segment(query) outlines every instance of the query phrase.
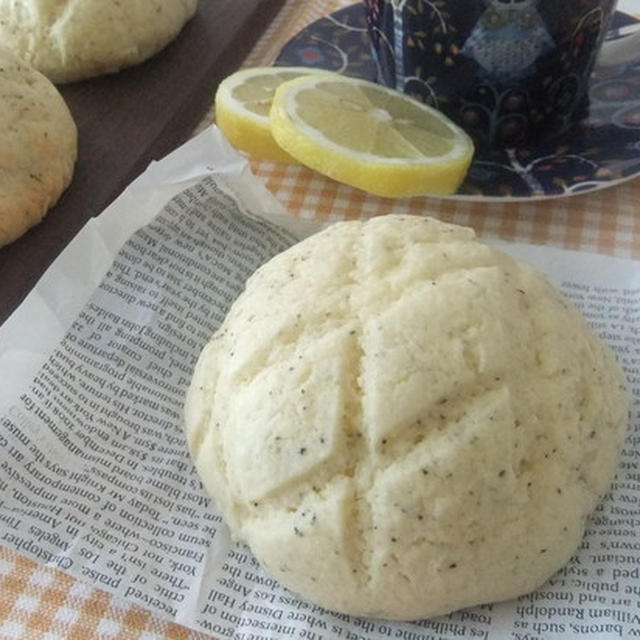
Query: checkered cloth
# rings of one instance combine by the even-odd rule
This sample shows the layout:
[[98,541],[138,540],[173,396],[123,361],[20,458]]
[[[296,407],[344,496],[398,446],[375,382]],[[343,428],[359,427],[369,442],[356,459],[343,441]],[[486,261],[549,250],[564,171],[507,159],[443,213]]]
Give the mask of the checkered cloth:
[[124,601],[75,579],[60,571],[44,567],[0,546],[0,639],[5,640],[88,640],[96,639],[127,640],[196,640],[210,637],[186,629],[178,625],[159,620],[147,611],[129,605]]
[[[264,179],[267,186],[292,214],[302,217],[333,221],[366,217],[390,213],[408,213],[434,216],[446,221],[473,227],[482,237],[549,245],[626,257],[640,258],[640,177],[611,188],[580,195],[535,202],[483,202],[434,198],[388,199],[374,196],[338,183],[302,166],[252,161],[253,172]],[[263,65],[273,61],[288,38],[313,21],[353,2],[336,0],[310,3],[296,3],[290,0],[247,59],[246,66]],[[623,0],[618,3],[618,10],[640,17],[640,0]],[[213,115],[209,114],[208,121],[213,121]]]
[[[540,243],[640,259],[640,178],[608,189],[588,194],[539,202],[509,203],[489,203],[427,198],[393,200],[376,197],[336,183],[302,167],[259,162],[252,162],[253,170],[291,213],[298,216],[328,221],[359,218],[388,213],[428,214],[449,221],[474,227],[480,235],[514,241]],[[210,637],[161,620],[149,613],[53,569],[46,568],[0,546],[0,640],[84,640],[96,638],[119,640],[193,640]],[[315,2],[288,1],[245,61],[245,66],[267,65],[276,58],[284,43],[306,25],[326,14],[352,3],[338,0],[319,0]],[[640,0],[622,0],[618,9],[640,16]],[[214,120],[211,112],[203,121],[203,126]]]
[[[482,237],[542,244],[640,259],[640,177],[611,188],[582,195],[534,202],[484,202],[435,198],[385,199],[337,183],[303,166],[253,162],[252,168],[290,212],[297,216],[332,221],[366,217],[390,213],[404,213],[434,216],[446,221],[473,227]],[[288,3],[246,61],[247,66],[270,63],[275,59],[283,43],[307,24],[352,2],[335,0],[315,3]],[[627,0],[618,3],[618,9],[640,17],[640,0]]]

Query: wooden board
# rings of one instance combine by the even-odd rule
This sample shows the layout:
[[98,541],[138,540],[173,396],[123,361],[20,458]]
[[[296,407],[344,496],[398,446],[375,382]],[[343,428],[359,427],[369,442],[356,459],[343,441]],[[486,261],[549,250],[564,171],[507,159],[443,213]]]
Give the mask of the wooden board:
[[72,184],[43,221],[14,243],[0,250],[0,325],[22,300],[55,258],[88,220],[102,211],[152,160],[161,158],[187,139],[209,109],[218,83],[239,66],[283,4],[283,0],[200,0],[197,13],[173,43],[146,63],[111,75],[59,87],[69,106],[79,128],[79,156]]

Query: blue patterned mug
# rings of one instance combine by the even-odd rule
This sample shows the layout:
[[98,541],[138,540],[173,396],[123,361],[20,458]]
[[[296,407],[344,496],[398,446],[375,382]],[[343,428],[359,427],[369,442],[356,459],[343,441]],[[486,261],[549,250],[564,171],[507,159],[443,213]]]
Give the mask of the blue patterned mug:
[[463,127],[483,147],[512,147],[533,136],[560,134],[565,132],[587,113],[590,76],[615,8],[616,0],[364,0],[370,39],[380,82],[414,96],[442,111]]

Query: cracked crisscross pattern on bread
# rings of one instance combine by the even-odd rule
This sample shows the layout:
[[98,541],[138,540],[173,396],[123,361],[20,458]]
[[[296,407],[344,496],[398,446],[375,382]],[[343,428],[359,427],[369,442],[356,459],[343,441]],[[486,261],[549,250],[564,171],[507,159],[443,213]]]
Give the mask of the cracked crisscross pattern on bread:
[[195,12],[198,0],[0,0],[0,41],[18,55],[56,83],[66,83],[116,71],[139,63],[154,55],[172,41]]
[[514,597],[537,587],[574,554],[583,533],[587,517],[608,489],[616,468],[627,422],[628,402],[621,372],[612,354],[570,304],[537,271],[476,240],[472,230],[411,216],[383,216],[367,222],[341,222],[281,253],[257,271],[198,361],[186,405],[186,435],[201,479],[223,513],[235,537],[246,542],[263,565],[286,586],[322,606],[345,613],[402,619],[425,618],[471,605]]

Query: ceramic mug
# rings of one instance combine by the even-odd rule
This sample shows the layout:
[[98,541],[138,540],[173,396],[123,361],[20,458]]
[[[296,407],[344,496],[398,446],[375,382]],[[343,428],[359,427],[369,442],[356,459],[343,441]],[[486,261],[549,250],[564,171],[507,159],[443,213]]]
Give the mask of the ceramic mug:
[[459,124],[483,147],[512,147],[532,136],[563,134],[587,113],[590,77],[615,8],[616,0],[364,0],[368,30],[380,82],[412,95],[442,111]]

